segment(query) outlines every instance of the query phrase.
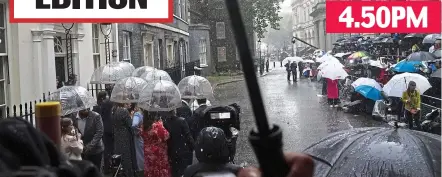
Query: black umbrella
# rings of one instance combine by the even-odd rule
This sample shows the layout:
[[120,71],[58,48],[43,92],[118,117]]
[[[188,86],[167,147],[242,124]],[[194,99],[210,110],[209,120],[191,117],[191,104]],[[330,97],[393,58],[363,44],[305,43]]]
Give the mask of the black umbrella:
[[435,77],[440,78],[442,77],[441,74],[441,69],[436,70],[433,74],[432,72],[431,77]]
[[383,33],[383,34],[378,35],[381,37],[391,37],[392,35],[387,33]]
[[393,44],[394,43],[393,38],[387,37],[389,38],[386,38],[382,39],[382,43],[391,44]]
[[441,39],[441,34],[430,34],[426,36],[425,36],[422,42],[424,44],[434,44],[437,39],[441,40],[439,39]]
[[434,55],[436,59],[440,59],[441,57],[441,50],[439,49],[440,50],[435,50],[432,54]]
[[404,39],[415,38],[421,38],[422,39],[426,36],[424,34],[416,33],[409,33],[411,34],[407,34],[404,38]]
[[[397,128],[388,128],[373,127],[369,128],[361,128],[338,132],[331,135],[306,149],[305,152],[321,160],[315,162],[315,177],[341,177],[346,176],[363,177],[367,176],[372,177],[412,177],[417,176],[424,177],[441,176],[441,136],[407,129]],[[321,161],[326,161],[328,164]]]
[[436,59],[436,56],[433,54],[428,52],[420,51],[419,52],[415,52],[409,55],[406,59],[410,61],[431,61]]

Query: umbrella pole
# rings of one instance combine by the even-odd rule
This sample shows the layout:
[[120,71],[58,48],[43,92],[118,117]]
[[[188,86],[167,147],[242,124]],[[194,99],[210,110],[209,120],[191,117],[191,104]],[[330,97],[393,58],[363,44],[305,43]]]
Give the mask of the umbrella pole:
[[259,86],[254,67],[254,61],[252,58],[243,21],[242,20],[242,16],[240,12],[238,0],[225,0],[226,6],[228,11],[234,34],[239,51],[243,68],[246,83],[255,118],[255,121],[259,132],[253,131],[252,130],[249,136],[249,140],[255,152],[264,176],[273,176],[271,177],[287,176],[290,170],[290,168],[285,160],[283,152],[282,131],[277,125],[274,125],[270,128],[262,98],[260,91]]

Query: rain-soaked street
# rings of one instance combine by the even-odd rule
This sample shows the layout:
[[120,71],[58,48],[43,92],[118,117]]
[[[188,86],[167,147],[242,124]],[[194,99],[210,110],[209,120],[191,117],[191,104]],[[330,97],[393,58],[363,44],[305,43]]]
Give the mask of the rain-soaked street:
[[[267,113],[273,123],[280,125],[283,129],[284,143],[284,149],[290,151],[301,151],[313,143],[333,132],[360,127],[387,126],[384,123],[372,120],[370,116],[357,116],[339,111],[335,108],[330,108],[326,103],[326,99],[316,95],[321,92],[320,85],[316,82],[311,82],[306,79],[302,79],[296,83],[286,81],[286,70],[278,67],[265,76],[259,78],[260,85],[264,100]],[[237,146],[236,163],[257,164],[253,151],[249,145],[247,138],[248,133],[255,125],[251,106],[250,105],[245,83],[241,81],[217,86],[214,91],[216,99],[215,104],[223,104],[238,103],[242,108],[240,137],[239,137]]]

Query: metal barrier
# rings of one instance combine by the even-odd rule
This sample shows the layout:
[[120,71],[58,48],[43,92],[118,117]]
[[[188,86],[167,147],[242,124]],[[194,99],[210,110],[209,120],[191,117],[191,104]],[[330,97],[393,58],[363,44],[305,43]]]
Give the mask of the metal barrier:
[[35,125],[35,105],[38,103],[45,102],[50,99],[49,98],[50,92],[46,93],[48,94],[43,93],[42,98],[42,99],[26,102],[18,105],[14,105],[10,107],[6,107],[6,111],[4,114],[2,111],[1,115],[0,113],[1,119],[10,118],[22,118],[34,125]]

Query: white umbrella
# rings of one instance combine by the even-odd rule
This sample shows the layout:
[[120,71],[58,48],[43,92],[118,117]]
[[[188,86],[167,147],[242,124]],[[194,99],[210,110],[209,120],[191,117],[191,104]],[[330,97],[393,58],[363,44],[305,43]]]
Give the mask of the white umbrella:
[[327,54],[315,60],[318,62],[322,62],[333,61],[339,61],[338,59],[330,55]]
[[388,83],[384,85],[383,91],[389,96],[398,97],[402,97],[402,93],[407,90],[408,85],[410,81],[414,81],[416,84],[416,89],[422,94],[431,87],[431,85],[427,79],[427,78],[419,74],[411,73],[404,73],[393,76]]
[[351,54],[352,53],[338,53],[333,56],[337,57],[342,58],[343,56]]
[[307,63],[315,63],[315,61],[311,60],[305,60],[302,62]]
[[339,67],[343,64],[337,63],[330,63],[330,64],[323,68],[320,72],[321,77],[328,78],[332,80],[341,79],[345,79],[348,75],[348,73],[341,67]]
[[362,85],[370,86],[377,89],[377,90],[382,91],[382,88],[380,84],[373,79],[367,78],[360,78],[358,79],[351,84],[354,88],[355,88]]
[[340,60],[329,60],[329,61],[322,63],[317,67],[319,68],[317,69],[322,70],[328,66],[331,65],[341,68],[342,68],[345,66],[338,61]]
[[370,67],[371,66],[372,66],[380,68],[386,68],[387,66],[379,60],[373,61],[375,60],[369,60]]
[[281,62],[284,64],[289,62],[287,61],[294,62],[299,62],[304,60],[300,57],[287,57]]

